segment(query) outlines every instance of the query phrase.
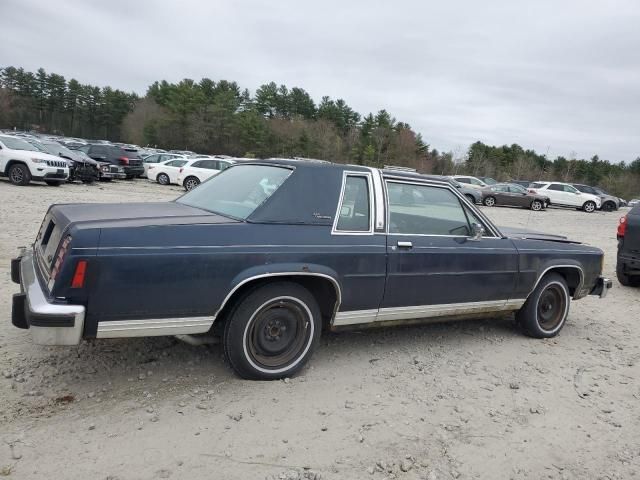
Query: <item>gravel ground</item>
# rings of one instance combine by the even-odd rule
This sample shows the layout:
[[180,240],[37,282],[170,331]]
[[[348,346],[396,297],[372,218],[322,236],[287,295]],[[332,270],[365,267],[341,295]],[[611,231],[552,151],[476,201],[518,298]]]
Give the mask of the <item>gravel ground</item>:
[[[542,479],[630,479],[640,474],[640,291],[622,287],[617,282],[607,299],[589,298],[573,303],[566,328],[553,340],[533,340],[520,335],[509,320],[475,321],[325,335],[308,367],[298,377],[277,382],[248,382],[237,379],[224,364],[220,346],[189,346],[171,338],[104,340],[73,347],[42,347],[31,344],[29,334],[10,325],[10,296],[19,288],[10,282],[9,261],[18,246],[30,244],[50,203],[156,201],[176,198],[181,189],[136,181],[89,186],[78,185],[14,187],[0,180],[0,283],[0,440],[0,476],[19,479],[214,479],[384,479]],[[543,212],[498,208],[484,210],[498,224],[561,233],[606,250],[605,274],[614,277],[617,220],[620,215],[559,210]]]

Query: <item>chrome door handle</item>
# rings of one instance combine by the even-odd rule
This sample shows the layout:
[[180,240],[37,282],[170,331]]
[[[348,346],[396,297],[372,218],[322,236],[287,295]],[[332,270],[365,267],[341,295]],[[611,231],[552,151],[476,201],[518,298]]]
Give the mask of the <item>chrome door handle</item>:
[[399,241],[398,240],[397,245],[399,248],[411,248],[413,247],[412,242],[408,241]]

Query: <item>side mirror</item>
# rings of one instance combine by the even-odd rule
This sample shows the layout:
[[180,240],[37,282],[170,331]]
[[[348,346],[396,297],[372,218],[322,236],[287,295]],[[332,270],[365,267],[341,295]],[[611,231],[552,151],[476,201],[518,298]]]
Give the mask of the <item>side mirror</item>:
[[477,223],[474,223],[471,225],[472,229],[472,234],[470,238],[469,236],[469,240],[475,241],[479,241],[484,235],[485,234],[485,230],[483,226],[482,225]]

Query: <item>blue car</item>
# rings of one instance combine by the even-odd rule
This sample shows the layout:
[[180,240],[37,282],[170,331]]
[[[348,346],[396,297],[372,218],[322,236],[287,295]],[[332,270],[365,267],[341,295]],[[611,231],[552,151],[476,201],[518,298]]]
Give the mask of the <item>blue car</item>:
[[158,203],[53,205],[48,210],[34,244],[22,250],[11,266],[12,279],[22,287],[13,298],[12,322],[17,328],[30,328],[35,344],[75,345],[84,339],[168,335],[219,335],[229,364],[241,377],[253,379],[277,379],[295,374],[310,359],[322,331],[430,321],[503,316],[514,313],[523,333],[540,338],[556,336],[566,322],[571,299],[606,294],[612,283],[601,275],[603,251],[557,236],[497,228],[447,180],[431,178],[415,173],[312,161],[271,159],[236,164],[172,202]]

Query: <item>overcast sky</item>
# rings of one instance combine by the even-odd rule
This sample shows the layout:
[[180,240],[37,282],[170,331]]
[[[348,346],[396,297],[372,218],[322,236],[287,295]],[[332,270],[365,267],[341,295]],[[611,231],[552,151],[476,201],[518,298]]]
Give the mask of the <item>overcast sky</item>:
[[183,0],[179,2],[136,0],[0,0],[2,27],[0,66],[12,65],[34,71],[39,67],[88,83],[144,93],[152,81],[208,78],[233,80],[254,92],[259,85],[272,81],[306,89],[317,102],[324,95],[343,99],[361,114],[385,108],[397,119],[410,123],[433,148],[462,152],[476,139],[491,144],[516,143],[552,155],[587,157],[597,154],[612,161],[630,161],[640,155],[640,1],[503,1],[451,0],[447,2],[352,0],[293,1]]

